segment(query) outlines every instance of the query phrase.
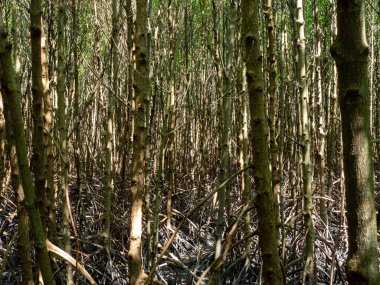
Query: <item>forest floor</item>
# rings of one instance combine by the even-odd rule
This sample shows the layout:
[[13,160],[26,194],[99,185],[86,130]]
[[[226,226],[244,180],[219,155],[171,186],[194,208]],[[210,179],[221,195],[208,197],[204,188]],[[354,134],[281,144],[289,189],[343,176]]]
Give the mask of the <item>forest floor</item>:
[[[73,256],[78,258],[98,284],[128,284],[127,256],[129,225],[129,198],[127,191],[116,189],[113,199],[112,234],[111,251],[109,256],[104,250],[102,233],[103,193],[101,180],[94,179],[87,183],[80,204],[78,196],[72,195],[71,203],[78,231],[78,237],[72,236]],[[202,280],[198,279],[214,260],[214,231],[215,225],[211,218],[211,200],[206,206],[198,210],[191,216],[180,230],[157,268],[156,278],[164,284],[172,285],[179,284],[207,284],[209,274]],[[320,218],[318,207],[314,210],[314,221],[316,233],[315,250],[315,267],[318,284],[330,284],[331,277],[334,284],[346,284],[344,262],[347,252],[346,222],[342,217],[340,181],[336,178],[333,190],[328,200],[328,210],[329,224],[325,225]],[[304,238],[300,205],[301,199],[297,195],[293,197],[291,191],[285,191],[284,204],[285,228],[284,243],[279,246],[288,285],[302,284],[302,253]],[[17,208],[13,191],[6,191],[0,202],[0,284],[21,284],[21,272],[17,241]],[[246,258],[244,244],[240,241],[244,236],[242,224],[234,234],[233,242],[223,266],[219,269],[225,284],[260,284],[261,261],[257,235],[252,238],[250,259]],[[181,194],[174,196],[174,227],[180,223],[181,217],[195,205],[194,191],[180,191]],[[161,215],[158,249],[160,251],[168,240],[172,232],[166,230],[165,216]],[[216,184],[216,178],[212,181],[205,181],[203,191],[210,191]],[[57,275],[58,284],[65,284],[64,270],[58,270]],[[230,214],[231,218],[228,222],[227,231],[239,214],[238,210]],[[232,209],[238,209],[239,197],[231,196]],[[88,284],[80,274],[75,276],[79,284]],[[144,236],[143,258],[147,260],[146,237]],[[253,230],[257,227],[254,210],[252,209]],[[165,200],[162,200],[161,212],[166,212]],[[64,267],[63,261],[57,260],[58,269]],[[73,194],[77,188],[73,182],[70,186]],[[380,191],[376,191],[378,204],[380,204]],[[376,189],[380,189],[380,182],[377,178]],[[288,180],[283,187],[290,189]],[[149,268],[146,261],[145,268]],[[57,212],[57,218],[61,213]]]

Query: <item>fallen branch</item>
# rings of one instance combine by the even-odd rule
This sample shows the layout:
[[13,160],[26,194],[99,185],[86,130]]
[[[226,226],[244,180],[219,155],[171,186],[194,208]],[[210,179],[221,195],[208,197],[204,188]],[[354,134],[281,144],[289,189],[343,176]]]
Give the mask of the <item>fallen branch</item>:
[[95,281],[83,266],[79,263],[70,255],[66,252],[60,248],[53,244],[48,240],[46,240],[46,245],[48,250],[61,258],[66,261],[70,263],[73,267],[77,268],[88,281],[93,285],[97,284]]

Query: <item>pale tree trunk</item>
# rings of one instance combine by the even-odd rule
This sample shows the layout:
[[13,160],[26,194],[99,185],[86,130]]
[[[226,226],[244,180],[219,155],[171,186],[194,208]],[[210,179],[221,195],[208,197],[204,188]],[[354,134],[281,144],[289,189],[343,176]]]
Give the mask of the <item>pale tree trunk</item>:
[[[62,197],[61,199],[62,203],[62,212],[61,216],[63,240],[63,248],[67,253],[71,254],[70,231],[69,203],[68,172],[69,168],[67,150],[67,101],[65,93],[65,53],[64,49],[65,45],[65,10],[66,8],[64,0],[60,0],[58,4],[58,24],[57,55],[58,59],[57,68],[57,89],[58,109],[57,116],[58,122],[59,142],[60,164],[59,162],[60,182],[59,184]],[[66,284],[74,284],[72,267],[68,262],[66,265]]]
[[[336,144],[336,137],[339,124],[338,124],[336,119],[337,117],[337,74],[336,65],[332,64],[330,68],[330,72],[332,75],[332,80],[330,80],[330,100],[327,100],[328,103],[326,120],[327,132],[326,143],[327,141],[326,152],[327,157],[326,166],[328,170],[328,176],[326,184],[327,194],[330,198],[333,189],[334,171],[334,159],[336,156],[334,149]],[[331,2],[331,6],[329,10],[332,14],[332,18],[330,42],[332,42],[336,36],[336,19],[335,4]]]
[[[239,146],[239,164],[241,171],[249,166],[249,146],[248,123],[248,108],[247,87],[247,83],[245,79],[245,68],[242,60],[241,51],[240,47],[236,53],[236,60],[238,67],[238,73],[236,85],[237,94],[239,98],[239,103],[237,113],[238,118],[237,119],[239,126],[239,134],[238,138]],[[246,238],[245,247],[246,260],[245,267],[250,268],[251,247],[252,241],[249,237],[251,233],[251,220],[252,222],[250,211],[247,211],[244,218],[244,238]],[[248,203],[250,202],[251,196],[251,186],[249,174],[249,171],[244,171],[241,175],[241,185],[242,207],[249,207]],[[241,17],[239,17],[237,21],[238,26],[236,30],[237,32],[237,43],[241,42]],[[241,7],[238,7],[237,13],[241,16]]]
[[167,99],[167,114],[168,118],[167,129],[168,137],[167,135],[168,143],[168,147],[167,151],[168,159],[168,179],[169,187],[168,191],[167,204],[167,228],[171,230],[172,208],[172,197],[174,193],[175,175],[175,108],[175,84],[174,63],[175,41],[175,32],[174,28],[175,22],[173,12],[173,4],[172,0],[168,0],[168,16],[169,44],[169,84],[170,92]]
[[149,64],[149,57],[147,53],[147,0],[136,0],[136,12],[135,29],[134,48],[134,85],[136,111],[135,116],[132,163],[132,180],[131,191],[132,195],[130,240],[128,256],[129,258],[129,265],[130,285],[142,284],[146,276],[143,270],[142,263],[142,236],[144,184],[145,179],[144,175],[145,159],[146,126],[145,121],[147,109],[147,98],[149,90],[149,74],[148,70]]
[[379,284],[379,272],[376,215],[374,204],[374,187],[371,132],[370,127],[370,92],[369,88],[368,63],[369,48],[366,41],[365,24],[364,1],[356,0],[337,0],[337,23],[338,31],[336,39],[331,48],[331,53],[336,63],[338,74],[338,98],[341,111],[343,148],[343,158],[345,182],[348,230],[348,254],[346,263],[347,277],[350,285],[360,285]]
[[43,128],[44,140],[43,142],[46,152],[46,219],[48,235],[46,236],[53,242],[57,242],[58,239],[56,227],[55,202],[54,170],[55,163],[54,156],[52,126],[52,121],[53,117],[52,112],[52,94],[49,86],[48,63],[47,48],[46,37],[43,31],[43,26],[42,24],[41,47],[42,82],[43,88],[43,116],[44,130]]
[[326,149],[325,142],[326,132],[325,128],[323,99],[322,84],[321,61],[321,46],[320,37],[319,14],[318,0],[313,0],[314,22],[315,53],[315,73],[314,78],[315,84],[315,90],[316,108],[315,117],[317,137],[317,153],[316,160],[318,163],[318,168],[317,172],[319,183],[319,193],[321,197],[319,200],[320,215],[323,222],[327,227],[328,220],[326,208],[326,204],[324,199],[325,191],[325,147]]
[[32,180],[26,148],[26,143],[23,124],[20,99],[21,95],[20,89],[17,85],[15,72],[12,65],[11,56],[11,45],[6,41],[7,34],[1,20],[0,25],[0,61],[3,74],[1,80],[3,96],[6,96],[9,103],[9,110],[11,121],[5,122],[12,125],[14,136],[18,138],[15,141],[19,169],[25,196],[25,204],[27,208],[33,231],[34,237],[36,256],[39,267],[41,270],[44,283],[48,285],[55,284],[50,264],[50,260],[45,241],[46,239],[37,201],[35,190],[33,186]]
[[[245,79],[244,81],[245,68],[240,68],[239,84],[241,87],[238,86],[239,103],[239,125],[240,129],[239,136],[239,162],[241,171],[242,170],[249,166],[249,153],[248,120],[248,105],[246,91],[247,89]],[[247,211],[244,218],[244,237],[247,238],[245,245],[246,263],[245,265],[248,269],[250,265],[251,247],[251,239],[247,237],[251,235],[251,216],[250,211]],[[242,207],[246,207],[250,201],[251,195],[251,186],[250,179],[248,171],[244,171],[241,176]]]
[[305,28],[303,10],[303,0],[297,0],[296,12],[297,38],[297,81],[300,104],[300,138],[302,153],[302,178],[303,200],[303,210],[304,222],[306,233],[304,254],[305,264],[303,275],[303,282],[307,284],[314,284],[314,242],[315,236],[312,215],[313,209],[312,194],[312,176],[311,153],[310,119],[309,116],[309,98],[307,82],[305,43]]
[[244,58],[246,66],[246,78],[248,86],[249,103],[251,119],[252,137],[252,153],[254,168],[254,175],[257,197],[257,208],[258,220],[259,242],[263,264],[262,271],[264,284],[272,285],[283,284],[280,262],[277,246],[276,231],[276,218],[274,215],[274,198],[271,185],[271,179],[269,158],[268,135],[268,127],[265,112],[265,101],[263,89],[262,54],[260,50],[259,25],[259,1],[242,0],[242,41],[244,45],[245,54]]
[[112,28],[111,47],[112,65],[110,65],[110,70],[112,85],[112,92],[109,93],[108,98],[108,104],[106,122],[106,138],[105,161],[104,204],[104,247],[110,258],[110,252],[111,250],[110,246],[111,210],[111,200],[114,187],[114,161],[113,157],[114,153],[114,134],[115,124],[114,120],[115,100],[115,96],[118,97],[118,79],[119,59],[118,54],[119,32],[119,20],[118,1],[114,0],[112,2]]

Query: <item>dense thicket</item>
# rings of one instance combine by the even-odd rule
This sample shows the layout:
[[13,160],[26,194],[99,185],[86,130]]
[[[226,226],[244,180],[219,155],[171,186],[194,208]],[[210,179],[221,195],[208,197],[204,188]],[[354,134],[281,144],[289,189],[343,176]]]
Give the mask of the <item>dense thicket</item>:
[[379,282],[377,211],[379,201],[380,83],[380,4],[373,1],[347,0],[183,0],[93,0],[83,1],[5,0],[0,3],[0,284],[7,284],[141,284],[375,284]]

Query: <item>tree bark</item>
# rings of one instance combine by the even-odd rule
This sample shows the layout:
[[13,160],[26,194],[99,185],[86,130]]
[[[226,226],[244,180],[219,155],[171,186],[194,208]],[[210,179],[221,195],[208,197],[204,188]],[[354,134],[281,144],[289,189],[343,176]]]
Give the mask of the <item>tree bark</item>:
[[304,255],[305,265],[303,276],[303,281],[307,284],[314,284],[314,245],[315,235],[312,217],[313,208],[312,195],[312,176],[311,153],[311,140],[310,129],[309,106],[310,102],[309,98],[307,82],[306,61],[305,26],[303,9],[303,0],[297,0],[296,11],[297,39],[297,85],[299,94],[300,116],[300,138],[302,153],[302,180],[303,210],[304,224],[306,232]]
[[6,41],[7,33],[6,33],[2,22],[0,22],[0,62],[3,73],[1,80],[3,96],[6,96],[9,103],[9,109],[12,119],[13,120],[7,123],[11,123],[15,137],[17,137],[16,144],[16,149],[19,169],[25,196],[25,203],[31,223],[34,236],[36,256],[39,266],[41,270],[44,283],[48,285],[55,284],[50,264],[50,260],[46,246],[45,239],[45,234],[40,214],[35,191],[32,181],[27,154],[25,137],[21,111],[20,92],[16,82],[16,76],[12,65],[11,56],[11,45]]
[[[215,0],[212,0],[212,30],[213,44],[211,51],[213,58],[215,70],[215,85],[216,97],[220,100],[218,114],[219,112],[219,125],[218,129],[219,135],[219,154],[220,160],[219,183],[223,183],[227,174],[228,152],[228,137],[229,129],[227,129],[227,125],[225,120],[227,117],[225,112],[226,102],[225,95],[222,87],[223,83],[222,69],[220,55],[219,45],[220,45],[218,29],[219,22],[218,13]],[[217,194],[217,198],[218,204],[216,213],[217,217],[216,219],[215,240],[215,259],[221,257],[222,253],[223,234],[225,222],[224,213],[225,215],[226,197],[226,186],[220,188]],[[217,272],[213,278],[212,284],[219,284],[221,281],[219,272]]]
[[370,96],[368,70],[368,62],[369,48],[366,40],[365,25],[364,1],[356,0],[337,0],[337,21],[338,33],[336,39],[331,48],[331,53],[336,63],[338,74],[338,99],[341,110],[343,149],[343,159],[345,179],[347,213],[348,231],[348,255],[346,263],[347,277],[350,285],[360,285],[379,284],[379,269],[377,245],[377,235],[376,216],[374,204],[374,186],[370,121]]
[[30,28],[31,36],[31,45],[32,49],[31,53],[32,61],[32,82],[33,104],[33,154],[31,164],[34,175],[35,183],[37,194],[38,203],[44,229],[46,231],[47,204],[46,195],[46,160],[47,154],[45,144],[45,134],[44,113],[44,93],[49,91],[45,89],[46,79],[47,81],[46,58],[46,54],[42,53],[42,49],[45,39],[43,29],[41,0],[32,0],[30,6],[30,14],[31,24]]
[[278,146],[276,138],[276,97],[277,86],[276,81],[276,71],[275,67],[276,63],[274,50],[275,46],[275,26],[273,14],[273,5],[272,0],[266,0],[264,4],[265,16],[267,35],[267,70],[269,81],[268,91],[269,99],[268,121],[270,138],[270,159],[272,174],[272,189],[274,197],[274,207],[276,219],[276,227],[278,238],[279,236],[280,219],[279,206],[279,200],[280,184],[278,156]]
[[[57,89],[58,109],[57,116],[58,122],[59,142],[60,160],[59,164],[60,178],[60,187],[62,206],[62,212],[61,216],[63,240],[63,248],[67,253],[71,254],[70,232],[69,201],[68,196],[69,192],[68,183],[68,172],[69,168],[67,150],[67,111],[65,91],[65,61],[64,57],[65,37],[65,0],[60,0],[58,4],[58,22],[57,55],[58,59],[57,68]],[[70,285],[74,283],[73,276],[73,272],[71,264],[67,262],[66,267],[66,283]]]
[[173,12],[173,4],[172,0],[168,0],[168,18],[169,42],[169,84],[170,92],[167,98],[167,108],[166,112],[167,120],[167,144],[168,177],[168,184],[167,211],[167,228],[171,230],[172,208],[175,180],[175,76],[174,71],[175,43],[175,33],[174,28],[175,22]]
[[132,192],[131,219],[130,241],[128,254],[129,260],[130,285],[142,284],[146,276],[143,270],[142,263],[142,235],[144,186],[145,176],[144,178],[146,128],[145,121],[147,109],[147,95],[149,91],[149,74],[148,70],[149,62],[149,58],[147,52],[147,0],[136,0],[136,18],[135,23],[134,52],[134,77],[133,86],[135,94],[135,121],[133,134],[132,177],[131,194]]
[[111,204],[112,194],[114,187],[114,142],[115,122],[114,118],[115,106],[115,100],[114,96],[118,96],[118,71],[119,67],[118,60],[119,60],[118,55],[119,31],[118,24],[119,26],[119,20],[118,1],[114,0],[112,2],[112,34],[110,46],[111,46],[111,51],[112,63],[110,66],[110,72],[112,88],[112,92],[109,92],[108,101],[106,123],[106,137],[105,160],[104,203],[104,246],[107,253],[109,256],[111,251],[110,245],[111,235],[110,237],[111,221]]
[[254,178],[256,187],[258,220],[259,242],[263,262],[262,275],[263,273],[264,284],[272,285],[283,284],[280,262],[277,246],[276,231],[276,219],[274,213],[274,198],[272,190],[270,169],[269,168],[268,127],[265,112],[265,101],[263,89],[262,54],[260,50],[259,25],[259,1],[247,0],[242,0],[242,41],[244,45],[245,53],[244,59],[246,66],[246,76],[248,87],[249,103],[251,119],[252,137],[252,154],[254,166]]

